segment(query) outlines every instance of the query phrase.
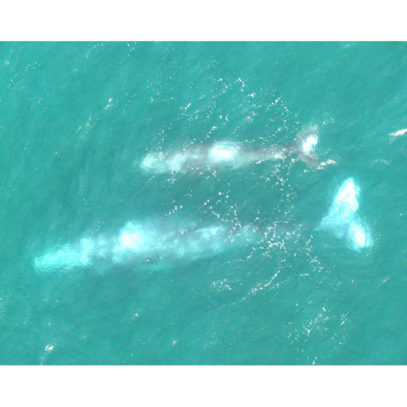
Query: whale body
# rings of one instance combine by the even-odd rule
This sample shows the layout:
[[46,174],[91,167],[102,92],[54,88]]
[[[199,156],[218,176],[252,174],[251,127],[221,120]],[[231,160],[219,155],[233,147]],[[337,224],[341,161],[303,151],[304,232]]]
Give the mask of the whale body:
[[312,127],[297,136],[295,144],[290,146],[282,146],[276,145],[254,148],[239,142],[227,141],[218,142],[210,145],[200,145],[173,152],[169,151],[165,152],[162,151],[149,153],[144,157],[140,164],[140,168],[146,172],[151,172],[159,174],[170,172],[179,172],[183,173],[193,171],[201,171],[210,170],[221,167],[237,168],[267,161],[283,160],[292,155],[296,155],[310,166],[315,166],[318,164],[315,150],[318,143],[319,134],[317,127]]
[[216,255],[227,249],[245,246],[261,241],[264,237],[264,230],[254,225],[245,225],[238,228],[231,228],[221,224],[201,227],[191,224],[179,224],[160,222],[141,222],[129,221],[120,230],[116,236],[101,235],[94,237],[85,237],[73,243],[68,243],[52,248],[42,255],[34,259],[34,266],[37,271],[70,270],[95,266],[100,264],[110,266],[132,264],[155,264],[160,263],[167,265],[184,261],[191,261]]

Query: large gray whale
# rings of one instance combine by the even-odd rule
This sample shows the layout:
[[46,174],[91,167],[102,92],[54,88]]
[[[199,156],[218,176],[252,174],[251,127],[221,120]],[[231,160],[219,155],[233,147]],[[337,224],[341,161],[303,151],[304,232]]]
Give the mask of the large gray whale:
[[116,235],[110,235],[84,236],[77,241],[52,247],[43,254],[35,258],[33,264],[36,270],[41,272],[64,271],[93,267],[100,268],[128,265],[151,266],[160,268],[192,261],[217,255],[227,250],[249,246],[260,242],[275,231],[275,226],[264,227],[252,224],[242,225],[237,228],[228,226],[222,223],[211,225],[197,225],[191,222],[176,222],[168,220],[157,220],[155,221],[128,221],[119,231]]

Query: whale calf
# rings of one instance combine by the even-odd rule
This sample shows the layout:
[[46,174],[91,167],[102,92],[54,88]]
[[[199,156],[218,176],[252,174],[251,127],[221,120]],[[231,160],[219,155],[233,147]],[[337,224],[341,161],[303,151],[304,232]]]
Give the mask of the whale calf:
[[157,222],[142,222],[128,221],[115,236],[100,235],[95,237],[84,237],[73,243],[68,243],[52,248],[42,255],[35,258],[33,264],[36,270],[44,272],[58,270],[65,271],[101,265],[108,266],[134,264],[161,264],[165,266],[184,261],[191,261],[216,255],[228,249],[250,245],[262,240],[267,230],[251,224],[233,228],[220,224],[205,226],[197,226],[193,224]]
[[173,152],[153,152],[146,155],[139,165],[142,170],[159,174],[171,172],[178,172],[183,173],[193,171],[211,170],[221,167],[237,168],[256,163],[256,164],[267,161],[283,160],[293,155],[295,155],[310,166],[317,166],[318,162],[315,150],[318,143],[319,135],[317,127],[312,127],[304,131],[298,135],[294,144],[289,146],[282,146],[276,145],[255,148],[239,142],[229,141],[218,142],[210,145],[200,145]]
[[355,182],[353,178],[348,178],[339,187],[327,214],[322,220],[317,230],[329,231],[339,238],[344,238],[348,246],[352,249],[357,251],[372,246],[372,240],[369,229],[364,221],[360,217],[358,213],[360,188]]

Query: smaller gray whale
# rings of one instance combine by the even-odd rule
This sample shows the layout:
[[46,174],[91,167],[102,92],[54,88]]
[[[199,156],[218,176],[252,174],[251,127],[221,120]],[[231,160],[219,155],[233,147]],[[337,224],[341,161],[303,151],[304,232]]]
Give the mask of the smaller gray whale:
[[297,136],[294,144],[288,146],[270,145],[272,146],[254,148],[247,146],[240,142],[226,141],[219,142],[209,145],[200,145],[173,152],[158,152],[148,153],[140,163],[140,168],[146,172],[159,173],[178,172],[183,173],[195,171],[209,171],[213,169],[224,167],[237,168],[269,161],[283,160],[293,155],[297,156],[308,165],[312,167],[318,167],[318,159],[315,150],[318,143],[319,135],[317,127],[311,127],[302,132]]

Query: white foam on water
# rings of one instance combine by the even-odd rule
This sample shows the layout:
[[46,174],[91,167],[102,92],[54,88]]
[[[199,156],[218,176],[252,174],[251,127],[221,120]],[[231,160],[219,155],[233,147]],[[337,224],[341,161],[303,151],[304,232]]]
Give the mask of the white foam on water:
[[304,154],[308,155],[312,154],[315,150],[318,143],[318,135],[316,134],[311,134],[303,141],[302,146],[301,148]]
[[392,133],[390,133],[390,136],[394,137],[398,137],[403,135],[407,133],[407,129],[402,129],[398,130]]
[[273,159],[278,160],[284,159],[286,157],[284,153],[281,151],[277,151],[273,153]]

